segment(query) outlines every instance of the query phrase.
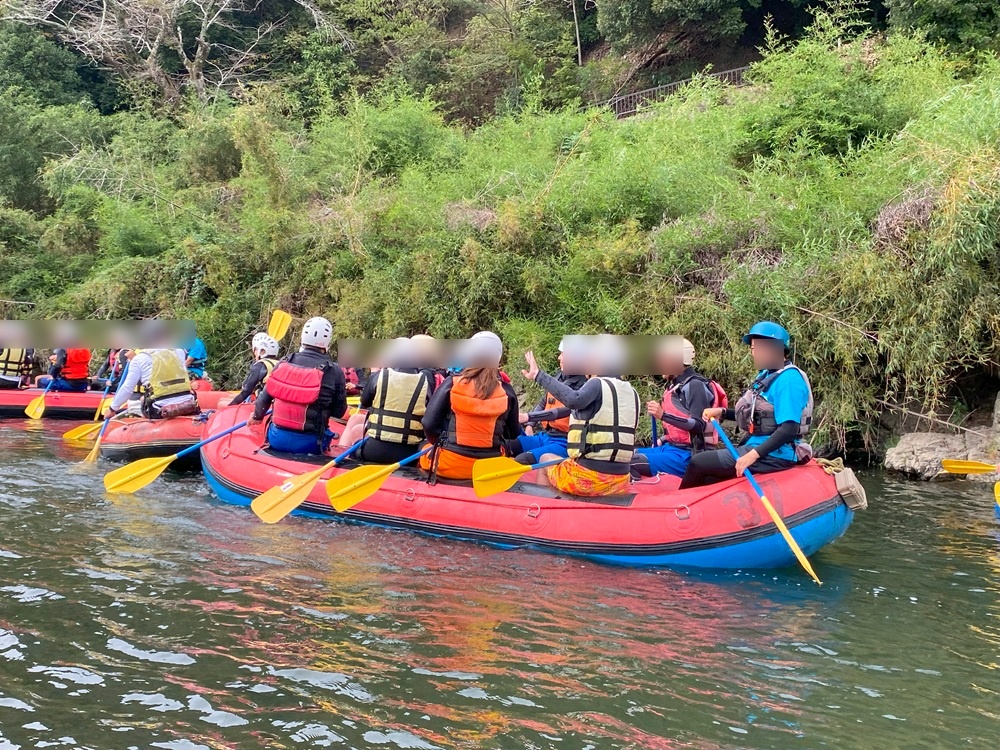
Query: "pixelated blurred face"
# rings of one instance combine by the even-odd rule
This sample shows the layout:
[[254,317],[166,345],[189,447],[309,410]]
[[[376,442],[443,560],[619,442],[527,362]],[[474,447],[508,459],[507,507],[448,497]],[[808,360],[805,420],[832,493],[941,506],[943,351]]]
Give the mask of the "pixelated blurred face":
[[751,339],[751,352],[755,367],[759,370],[780,368],[784,362],[784,346],[782,342],[773,339],[757,338]]

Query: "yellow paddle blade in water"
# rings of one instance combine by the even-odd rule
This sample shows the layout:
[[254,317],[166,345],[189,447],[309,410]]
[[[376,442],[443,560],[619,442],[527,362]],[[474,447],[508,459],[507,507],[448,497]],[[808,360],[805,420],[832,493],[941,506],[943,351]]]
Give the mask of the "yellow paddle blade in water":
[[278,341],[279,341],[285,336],[292,321],[291,316],[286,312],[277,308],[272,314],[267,331],[268,335]]
[[305,501],[323,474],[335,465],[335,459],[317,469],[288,479],[283,484],[276,486],[256,497],[251,504],[251,509],[264,523],[277,523]]
[[45,392],[43,394],[33,399],[25,409],[25,413],[30,419],[35,420],[39,419],[43,416],[45,408]]
[[510,458],[504,457],[497,457],[477,460],[473,465],[473,485],[475,493],[478,497],[485,497],[505,491],[513,486],[520,477],[532,470],[532,466],[522,464]]
[[359,467],[330,480],[326,484],[327,496],[334,508],[339,512],[343,512],[369,497],[379,489],[387,477],[400,467],[400,462],[388,466],[374,465],[368,465]]
[[998,506],[1000,506],[1000,482],[994,483],[994,496]]
[[947,473],[962,474],[988,474],[997,472],[997,465],[975,461],[948,459],[942,460],[942,467]]
[[100,455],[100,448],[102,436],[100,432],[91,450],[85,458],[83,463],[95,463]]
[[126,494],[132,493],[144,487],[156,479],[176,457],[177,454],[165,457],[153,457],[138,460],[107,473],[104,478],[104,486],[107,491]]
[[88,439],[96,435],[101,429],[103,422],[97,422],[81,425],[66,432],[62,435],[63,439],[73,441],[79,441]]

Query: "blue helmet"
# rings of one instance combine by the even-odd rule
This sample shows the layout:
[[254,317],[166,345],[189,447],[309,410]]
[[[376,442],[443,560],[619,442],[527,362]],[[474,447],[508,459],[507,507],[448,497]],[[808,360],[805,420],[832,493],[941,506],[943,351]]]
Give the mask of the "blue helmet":
[[777,340],[782,342],[786,350],[790,348],[790,335],[784,327],[776,323],[768,321],[762,321],[754,325],[747,334],[742,337],[743,343],[749,345],[754,338],[764,338]]

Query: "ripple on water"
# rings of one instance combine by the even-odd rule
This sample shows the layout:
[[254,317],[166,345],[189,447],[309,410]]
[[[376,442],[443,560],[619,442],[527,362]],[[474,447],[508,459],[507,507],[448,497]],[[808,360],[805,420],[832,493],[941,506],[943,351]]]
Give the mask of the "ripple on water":
[[159,651],[143,650],[136,647],[119,638],[110,638],[107,643],[107,648],[146,661],[165,664],[184,665],[193,665],[197,661],[187,654],[169,651]]

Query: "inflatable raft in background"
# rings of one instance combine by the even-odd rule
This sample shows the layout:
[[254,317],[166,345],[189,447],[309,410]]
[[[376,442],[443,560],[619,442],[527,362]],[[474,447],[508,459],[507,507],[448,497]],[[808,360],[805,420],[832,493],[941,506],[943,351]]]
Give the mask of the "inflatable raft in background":
[[[113,420],[109,425],[99,446],[102,458],[118,462],[129,462],[146,458],[170,456],[194,445],[202,439],[207,421],[207,414],[152,420],[134,417],[127,417]],[[199,458],[196,452],[179,458],[172,466],[176,469],[198,469]]]
[[[43,418],[73,420],[91,420],[102,401],[103,393],[99,391],[73,392],[50,391],[45,395],[45,409]],[[40,388],[30,388],[19,390],[0,390],[0,418],[26,418],[24,410],[32,400],[45,392]],[[202,410],[211,410],[216,408],[220,399],[234,395],[227,391],[197,390],[197,396]]]
[[[468,483],[441,481],[431,487],[415,469],[403,469],[390,476],[380,490],[345,513],[336,514],[325,495],[325,485],[321,481],[297,512],[308,516],[339,519],[512,548],[526,547],[619,565],[687,569],[736,569],[775,568],[795,565],[795,558],[747,482],[735,480],[702,488],[678,490],[679,479],[663,475],[657,480],[633,484],[628,494],[599,498],[582,498],[561,494],[557,489],[532,483],[533,473],[506,492],[479,500]],[[814,462],[785,472],[760,477],[761,485],[807,556],[814,553],[842,536],[855,516],[838,491],[837,481]],[[262,432],[244,428],[201,448],[202,467],[213,491],[225,502],[248,506],[255,496],[328,460],[324,456],[301,460],[261,448]],[[213,435],[247,418],[250,407],[240,406],[217,411],[210,417],[205,434]]]

